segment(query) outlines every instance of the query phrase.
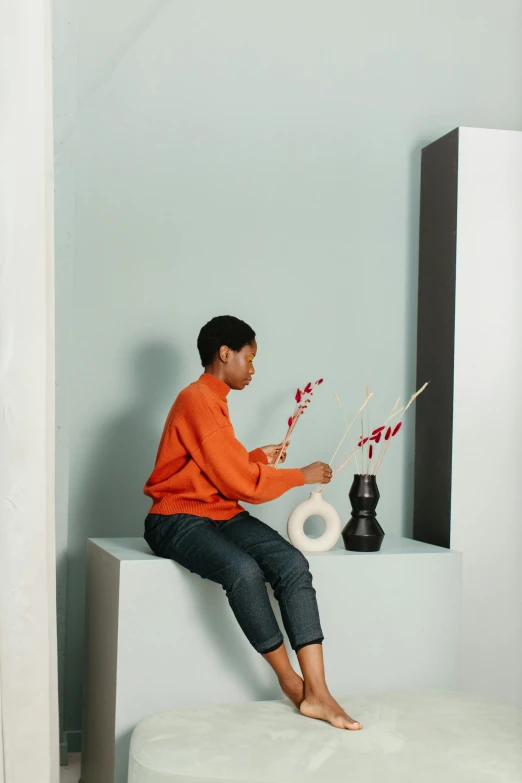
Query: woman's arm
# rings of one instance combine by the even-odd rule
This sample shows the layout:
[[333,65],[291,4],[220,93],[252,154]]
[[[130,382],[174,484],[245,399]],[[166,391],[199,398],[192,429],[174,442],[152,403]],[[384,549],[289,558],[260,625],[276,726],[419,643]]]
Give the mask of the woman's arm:
[[261,463],[267,465],[269,464],[268,456],[264,449],[260,447],[248,453],[249,459],[250,462],[254,462]]
[[250,460],[250,455],[244,447],[236,438],[231,424],[218,429],[206,437],[191,455],[198,466],[210,479],[221,494],[232,499],[257,504],[272,501],[294,487],[305,485],[305,477],[301,469],[286,469],[276,470],[267,464]]

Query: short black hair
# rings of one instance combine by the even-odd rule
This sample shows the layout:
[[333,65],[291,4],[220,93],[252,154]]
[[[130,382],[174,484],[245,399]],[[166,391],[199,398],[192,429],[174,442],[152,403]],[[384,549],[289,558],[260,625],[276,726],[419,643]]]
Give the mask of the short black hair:
[[252,343],[256,336],[253,329],[243,321],[233,316],[227,315],[215,317],[202,327],[198,336],[197,345],[202,365],[206,367],[211,364],[216,354],[222,346],[227,346],[234,351],[240,351],[244,346]]

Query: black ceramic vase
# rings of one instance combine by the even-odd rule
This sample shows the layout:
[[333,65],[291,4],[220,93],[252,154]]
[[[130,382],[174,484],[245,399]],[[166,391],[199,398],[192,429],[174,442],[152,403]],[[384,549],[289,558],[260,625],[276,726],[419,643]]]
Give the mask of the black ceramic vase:
[[368,552],[379,551],[385,534],[376,518],[376,507],[380,496],[375,475],[355,475],[349,495],[352,507],[352,516],[342,532],[345,549],[353,551]]

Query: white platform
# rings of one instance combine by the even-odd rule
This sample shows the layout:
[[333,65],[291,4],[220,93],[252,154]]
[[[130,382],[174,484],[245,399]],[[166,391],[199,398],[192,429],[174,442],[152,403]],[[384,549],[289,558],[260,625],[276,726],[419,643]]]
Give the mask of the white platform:
[[[88,544],[87,629],[87,662],[82,763],[82,783],[122,783],[126,782],[130,737],[137,723],[148,715],[162,710],[210,704],[278,699],[281,695],[271,669],[249,644],[237,624],[221,587],[188,572],[173,562],[154,557],[142,539],[91,539]],[[410,540],[386,535],[380,553],[352,553],[339,548],[332,551],[307,555],[316,587],[325,640],[324,647],[328,683],[333,694],[353,694],[386,690],[455,689],[460,687],[461,553]],[[282,628],[278,606],[272,598]]]
[[391,692],[352,696],[340,700],[348,713],[364,724],[360,731],[341,731],[321,722],[304,718],[287,702],[275,701],[196,708],[159,713],[142,721],[133,734],[130,753],[129,783],[275,783],[442,783],[519,783],[522,779],[522,710],[513,705],[491,702],[482,697],[456,692]]
[[[522,427],[520,391],[522,380],[522,319],[519,311],[522,286],[522,132],[475,128],[460,128],[423,149],[422,160],[417,381],[431,379],[432,384],[416,408],[415,537],[463,552],[465,566],[463,575],[462,688],[522,706],[522,527],[520,523],[522,451],[517,435]],[[494,471],[490,455],[500,455],[500,467]]]

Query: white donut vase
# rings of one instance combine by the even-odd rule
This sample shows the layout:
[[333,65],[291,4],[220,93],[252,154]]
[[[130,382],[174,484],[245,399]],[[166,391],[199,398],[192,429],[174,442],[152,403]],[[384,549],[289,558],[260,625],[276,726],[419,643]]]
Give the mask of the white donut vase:
[[[327,551],[333,548],[341,535],[341,520],[335,508],[324,500],[321,492],[310,492],[310,498],[301,503],[293,510],[288,519],[287,530],[290,541],[297,549],[306,552],[316,552]],[[305,521],[312,516],[319,516],[325,523],[325,530],[319,538],[311,538],[305,534],[304,529]]]

